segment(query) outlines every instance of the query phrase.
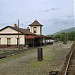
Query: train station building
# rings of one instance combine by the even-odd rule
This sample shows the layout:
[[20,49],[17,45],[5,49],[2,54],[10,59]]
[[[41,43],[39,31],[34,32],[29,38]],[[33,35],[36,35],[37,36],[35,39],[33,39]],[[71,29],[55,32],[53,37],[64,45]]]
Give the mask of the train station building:
[[27,45],[31,47],[38,46],[44,45],[43,44],[43,40],[44,38],[46,42],[46,39],[52,39],[52,37],[49,37],[42,35],[42,29],[43,25],[41,24],[36,20],[34,22],[29,25],[30,26],[26,28],[28,29],[21,28],[16,24],[15,24],[12,26],[7,26],[1,29],[0,32],[0,47],[5,47],[3,48],[8,47],[15,47],[19,46],[23,47]]

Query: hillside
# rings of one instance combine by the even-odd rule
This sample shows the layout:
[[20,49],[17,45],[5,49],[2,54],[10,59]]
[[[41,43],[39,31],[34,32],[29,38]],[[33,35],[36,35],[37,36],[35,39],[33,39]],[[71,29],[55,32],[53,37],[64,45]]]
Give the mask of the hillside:
[[59,31],[53,34],[55,35],[61,33],[68,33],[74,31],[75,31],[75,27],[71,28]]

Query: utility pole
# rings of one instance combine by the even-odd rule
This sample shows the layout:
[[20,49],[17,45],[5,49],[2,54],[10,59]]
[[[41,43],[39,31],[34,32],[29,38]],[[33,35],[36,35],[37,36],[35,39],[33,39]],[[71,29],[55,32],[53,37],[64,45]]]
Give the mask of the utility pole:
[[20,42],[19,35],[19,18],[18,21],[18,48],[20,51],[19,42]]

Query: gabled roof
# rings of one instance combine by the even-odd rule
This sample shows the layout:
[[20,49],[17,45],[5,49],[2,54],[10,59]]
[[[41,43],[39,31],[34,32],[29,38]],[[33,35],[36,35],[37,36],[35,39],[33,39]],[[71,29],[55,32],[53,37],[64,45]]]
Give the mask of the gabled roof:
[[29,34],[33,35],[35,34],[31,33],[29,29],[25,29],[16,27],[11,26],[7,26],[3,28],[0,30],[1,31],[7,28],[10,28],[20,32],[23,34]]
[[36,19],[34,22],[29,25],[30,26],[44,26],[42,25],[41,25]]

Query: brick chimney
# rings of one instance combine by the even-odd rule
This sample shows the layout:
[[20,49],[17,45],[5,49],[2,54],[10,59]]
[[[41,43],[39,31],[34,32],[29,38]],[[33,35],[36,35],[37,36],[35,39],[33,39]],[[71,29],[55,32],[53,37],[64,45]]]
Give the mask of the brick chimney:
[[18,27],[17,24],[14,24],[14,27]]

